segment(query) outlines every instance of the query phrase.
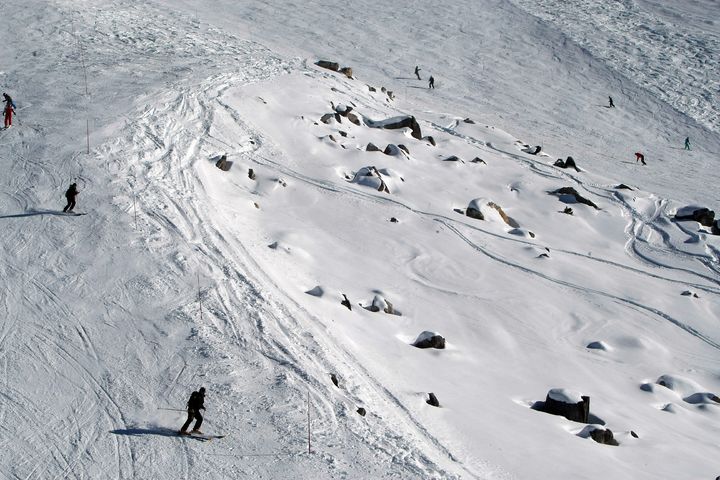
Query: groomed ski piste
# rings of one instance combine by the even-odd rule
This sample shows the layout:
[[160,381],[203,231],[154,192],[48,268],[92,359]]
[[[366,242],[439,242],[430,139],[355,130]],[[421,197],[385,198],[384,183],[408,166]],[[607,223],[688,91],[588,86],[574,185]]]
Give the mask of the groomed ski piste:
[[[717,110],[718,6],[712,0],[695,1],[685,12],[674,2],[650,1],[612,2],[588,2],[462,1],[443,6],[362,1],[289,3],[169,1],[27,2],[4,4],[2,89],[13,97],[18,109],[11,128],[0,131],[0,323],[0,477],[12,479],[342,478],[593,479],[715,478],[719,474],[720,380],[720,238],[696,222],[674,220],[675,212],[691,204],[720,210],[717,161],[720,144]],[[534,409],[554,387],[589,396],[592,424],[612,431],[619,446],[602,445],[589,437],[592,427]],[[213,440],[177,436],[191,391],[207,388],[204,430]],[[411,345],[424,330],[445,336],[446,349],[420,349]],[[79,185],[77,216],[63,215],[64,192],[72,181]],[[377,128],[411,114],[422,132]],[[320,58],[353,68],[353,78],[313,65]],[[551,192],[570,186],[598,208]],[[580,171],[552,165],[572,155]],[[470,205],[481,210],[484,221],[464,215]],[[682,62],[683,45],[691,45],[698,54]],[[635,163],[634,151],[644,151],[648,166]],[[228,172],[215,167],[223,155],[232,165]],[[422,82],[413,78],[413,66],[420,65]],[[425,402],[432,391],[440,407]],[[611,94],[618,108],[604,108]],[[681,150],[688,135],[694,150]],[[437,89],[426,89],[432,73]]]

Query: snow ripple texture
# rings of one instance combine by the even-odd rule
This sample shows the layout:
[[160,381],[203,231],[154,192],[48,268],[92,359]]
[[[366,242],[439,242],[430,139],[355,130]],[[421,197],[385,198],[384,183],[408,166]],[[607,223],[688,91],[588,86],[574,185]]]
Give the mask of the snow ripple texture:
[[[720,78],[717,74],[720,55],[720,30],[717,20],[720,10],[716,1],[680,2],[676,5],[666,4],[660,7],[650,2],[627,0],[612,2],[597,2],[593,0],[578,0],[571,2],[560,0],[511,0],[520,8],[563,31],[568,37],[597,58],[601,59],[611,68],[635,82],[712,131],[720,132],[720,113],[719,106]],[[698,17],[693,22],[686,21],[688,15]],[[698,29],[703,24],[706,28]]]

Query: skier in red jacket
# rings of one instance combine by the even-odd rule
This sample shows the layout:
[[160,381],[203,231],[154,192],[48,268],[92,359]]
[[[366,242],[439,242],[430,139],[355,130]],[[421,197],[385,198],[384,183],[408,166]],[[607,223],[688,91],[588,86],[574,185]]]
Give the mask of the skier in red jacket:
[[642,153],[638,152],[635,153],[636,159],[636,164],[638,161],[642,162],[642,165],[646,165],[646,163],[644,159],[644,155]]
[[7,93],[3,93],[4,100],[5,104],[4,113],[4,127],[7,128],[12,126],[12,116],[15,111],[14,109],[15,107],[14,103],[11,98]]

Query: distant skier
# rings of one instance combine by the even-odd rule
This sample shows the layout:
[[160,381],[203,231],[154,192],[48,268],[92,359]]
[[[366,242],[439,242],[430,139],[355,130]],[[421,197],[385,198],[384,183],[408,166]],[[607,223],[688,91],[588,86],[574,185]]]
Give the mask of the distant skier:
[[[188,435],[194,433],[201,434],[200,428],[202,424],[203,420],[200,410],[205,410],[204,404],[205,388],[201,387],[198,391],[193,391],[187,403],[187,410],[188,416],[187,420],[179,432],[182,435]],[[190,433],[186,431],[193,419],[197,420],[193,429]]]
[[608,98],[609,100],[609,108],[615,108],[614,101],[613,103],[613,99],[610,95]]
[[637,152],[635,153],[636,159],[636,164],[638,161],[642,162],[642,165],[646,165],[646,163],[644,159],[645,158],[643,154],[639,152]]
[[4,127],[9,128],[12,124],[12,116],[15,112],[15,105],[11,97],[7,93],[3,93],[4,103],[5,101],[4,114]]
[[432,76],[430,76],[429,80],[429,84],[428,88],[434,89],[434,77]]
[[421,80],[421,78],[419,74],[420,68],[419,70],[419,66],[416,66],[414,70],[415,75],[416,75],[418,80]]
[[68,202],[66,206],[64,207],[63,212],[71,212],[75,206],[76,202],[75,203],[75,198],[78,194],[77,185],[76,183],[72,183],[66,192],[65,196]]
[[690,141],[689,137],[686,137],[684,144],[684,149],[687,150],[691,150],[690,145]]

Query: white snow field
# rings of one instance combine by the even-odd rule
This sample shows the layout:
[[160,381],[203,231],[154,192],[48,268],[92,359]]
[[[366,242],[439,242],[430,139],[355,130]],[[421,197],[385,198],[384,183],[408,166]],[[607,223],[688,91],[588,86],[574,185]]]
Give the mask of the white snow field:
[[[464,0],[449,3],[310,0],[305,2],[30,0],[5,3],[0,80],[18,107],[13,126],[0,134],[0,479],[342,478],[355,479],[601,479],[714,478],[720,474],[720,238],[700,223],[672,218],[691,204],[720,211],[718,80],[720,6],[713,0],[578,1]],[[207,390],[204,432],[227,436],[210,441],[178,436],[188,395],[203,385]],[[551,399],[570,402],[590,396],[590,425],[536,410],[551,389]],[[64,192],[72,181],[79,185],[78,216],[63,215]],[[354,79],[313,65],[320,58],[353,68]],[[436,333],[445,337],[445,349],[419,349],[411,344]],[[381,127],[412,114],[422,133]],[[591,438],[592,429],[610,429],[619,446],[599,444]],[[576,202],[562,187],[571,187],[598,207]],[[552,165],[572,155],[580,171]],[[484,215],[484,221],[464,215],[470,205]],[[223,154],[232,165],[228,172],[215,167]],[[644,152],[648,166],[635,163],[635,151]],[[432,391],[440,407],[425,402]],[[308,404],[312,446],[308,454]],[[618,108],[604,108],[611,94]],[[431,73],[438,88],[426,89]],[[687,135],[694,149],[682,150]]]

